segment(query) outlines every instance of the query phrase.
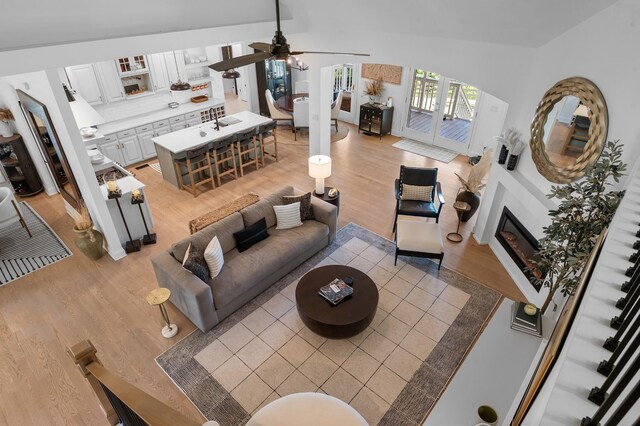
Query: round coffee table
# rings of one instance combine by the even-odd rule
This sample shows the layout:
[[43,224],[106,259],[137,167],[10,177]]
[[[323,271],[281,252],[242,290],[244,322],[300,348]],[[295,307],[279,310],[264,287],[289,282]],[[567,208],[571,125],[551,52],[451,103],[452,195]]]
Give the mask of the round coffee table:
[[[376,285],[366,274],[352,267],[341,265],[327,265],[312,270],[301,278],[296,288],[296,304],[298,312],[303,322],[309,329],[322,336],[335,339],[341,339],[351,337],[364,330],[372,321],[376,312],[379,297]],[[334,306],[319,294],[319,289],[328,284],[335,278],[344,278],[350,276],[353,280],[353,294],[347,299]]]

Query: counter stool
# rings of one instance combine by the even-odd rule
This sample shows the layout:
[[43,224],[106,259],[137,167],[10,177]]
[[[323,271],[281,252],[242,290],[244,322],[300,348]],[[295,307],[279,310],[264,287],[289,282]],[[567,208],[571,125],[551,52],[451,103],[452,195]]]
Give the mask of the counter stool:
[[[253,128],[245,131],[236,133],[237,139],[235,144],[236,150],[236,154],[238,158],[238,166],[240,170],[240,175],[244,177],[244,168],[254,164],[257,170],[259,167],[259,163],[258,148],[255,135],[256,130]],[[253,159],[251,159],[251,153],[253,153]]]
[[210,148],[210,154],[214,164],[214,170],[216,175],[218,186],[221,186],[221,177],[228,175],[232,175],[236,180],[238,177],[235,158],[233,147],[236,141],[236,135],[234,134],[222,139],[211,143]]
[[439,224],[409,220],[398,220],[396,229],[395,240],[396,245],[394,266],[396,264],[398,255],[439,259],[438,270],[440,269],[444,255],[443,248],[443,243]]
[[[212,190],[214,187],[214,182],[212,174],[208,143],[185,152],[185,157],[174,159],[174,162],[179,179],[179,183],[180,189],[188,190],[195,198],[203,191],[198,188],[210,182]],[[184,184],[184,177],[189,175],[189,185]],[[182,173],[184,168],[186,168],[186,172]],[[196,176],[199,178],[197,181]]]
[[[265,166],[265,156],[269,156],[275,159],[276,163],[278,160],[278,154],[276,132],[277,124],[275,120],[267,124],[259,126],[256,137],[257,137],[259,142],[261,162],[263,167]],[[273,145],[273,152],[269,152],[265,149],[267,145]]]

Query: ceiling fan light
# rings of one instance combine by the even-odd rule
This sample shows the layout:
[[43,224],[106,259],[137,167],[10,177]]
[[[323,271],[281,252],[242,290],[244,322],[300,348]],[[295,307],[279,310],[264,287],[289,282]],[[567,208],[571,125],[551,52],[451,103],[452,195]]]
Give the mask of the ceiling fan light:
[[223,72],[222,77],[226,79],[240,78],[240,73],[236,70],[235,69],[231,69]]

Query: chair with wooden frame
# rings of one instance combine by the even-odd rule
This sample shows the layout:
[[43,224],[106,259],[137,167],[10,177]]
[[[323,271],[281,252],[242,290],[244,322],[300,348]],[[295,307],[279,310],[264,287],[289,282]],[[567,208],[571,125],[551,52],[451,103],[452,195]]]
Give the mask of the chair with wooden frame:
[[210,155],[213,162],[213,167],[217,180],[218,186],[221,186],[221,177],[228,175],[233,175],[234,179],[238,178],[235,156],[233,147],[236,141],[236,133],[220,140],[210,143]]
[[[265,164],[265,157],[270,157],[274,158],[277,163],[278,157],[277,141],[276,132],[277,124],[274,120],[272,122],[258,127],[256,136],[258,140],[260,152],[261,163],[264,168]],[[273,152],[266,151],[266,147],[273,144]]]
[[[183,158],[174,158],[174,162],[177,174],[179,178],[179,187],[189,192],[196,198],[200,193],[205,192],[199,189],[200,186],[210,183],[213,190],[214,186],[214,181],[211,166],[208,143],[186,151]],[[189,185],[184,185],[184,177],[189,176]],[[182,171],[186,169],[186,173]]]
[[19,206],[11,190],[5,187],[0,187],[0,229],[14,224],[15,223],[19,222],[22,227],[26,230],[30,238],[33,237],[22,214]]
[[[258,171],[260,162],[258,150],[258,145],[256,141],[256,129],[252,128],[241,132],[236,133],[237,139],[235,143],[235,153],[238,159],[238,163],[237,164],[240,170],[240,175],[244,177],[244,168],[254,164]],[[253,159],[251,159],[251,153],[253,153]]]
[[[438,168],[427,168],[409,167],[401,165],[399,178],[395,180],[395,187],[396,203],[395,216],[393,230],[395,232],[398,219],[398,215],[404,215],[428,218],[435,218],[436,223],[438,223],[440,214],[445,203],[444,197],[442,193],[441,184],[437,180]],[[431,186],[431,201],[408,200],[403,198],[402,194],[403,184],[418,186]],[[437,209],[435,203],[437,198],[438,204]]]

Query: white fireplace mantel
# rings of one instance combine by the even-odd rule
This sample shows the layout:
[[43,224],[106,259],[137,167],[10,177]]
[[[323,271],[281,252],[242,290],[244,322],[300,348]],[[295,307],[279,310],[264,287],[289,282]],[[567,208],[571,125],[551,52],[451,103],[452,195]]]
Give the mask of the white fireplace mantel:
[[505,166],[493,162],[491,172],[482,199],[473,235],[480,244],[489,244],[494,253],[514,281],[529,301],[540,306],[546,297],[546,289],[537,292],[497,239],[495,234],[504,206],[508,207],[529,232],[537,239],[541,238],[543,227],[550,223],[548,211],[558,207],[557,200],[547,198],[543,191],[518,171],[508,171]]

